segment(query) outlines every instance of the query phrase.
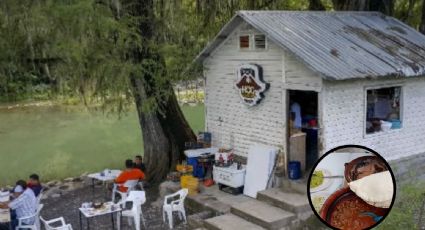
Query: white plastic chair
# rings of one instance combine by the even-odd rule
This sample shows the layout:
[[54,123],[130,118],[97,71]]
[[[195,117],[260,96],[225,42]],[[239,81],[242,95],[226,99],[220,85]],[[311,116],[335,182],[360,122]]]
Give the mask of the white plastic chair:
[[[144,226],[146,227],[146,225],[141,207],[146,201],[146,198],[145,191],[130,191],[128,197],[124,200],[118,203],[124,206],[128,202],[132,202],[132,208],[127,210],[123,210],[121,214],[124,217],[129,217],[128,221],[130,225],[131,223],[130,217],[134,219],[135,227],[136,230],[140,230],[140,221],[142,221]],[[120,219],[118,216],[118,220],[117,223],[119,227],[120,225]]]
[[[55,219],[49,220],[47,220],[43,219],[40,215],[40,219],[44,226],[46,230],[73,230],[71,224],[66,224],[64,219],[65,218],[61,217]],[[55,227],[51,225],[54,223],[60,223],[60,225]]]
[[163,218],[164,224],[166,221],[165,214],[167,214],[170,229],[174,228],[173,227],[173,217],[172,213],[176,211],[178,214],[181,220],[184,219],[184,223],[186,223],[186,215],[184,205],[184,201],[188,193],[188,190],[189,189],[185,188],[180,190],[173,194],[165,196],[164,200],[163,211]]
[[[39,204],[35,213],[32,215],[25,217],[19,218],[18,221],[18,225],[17,225],[15,230],[25,229],[26,230],[30,229],[31,230],[40,230],[40,223],[39,216],[40,212],[44,205],[43,204]],[[24,221],[27,221],[25,220],[33,221],[33,224],[25,224]]]
[[36,198],[37,204],[37,208],[40,204],[41,200],[43,196],[44,188],[42,189],[41,190],[39,194]]
[[143,181],[139,181],[138,184],[140,188],[140,190],[144,191],[144,185]]
[[[122,184],[117,184],[115,183],[113,188],[112,195],[112,202],[115,202],[115,197],[117,193],[121,196],[121,201],[124,201],[128,195],[130,191],[134,191],[139,181],[140,180],[129,180]],[[128,191],[124,192],[119,191],[119,186],[122,186],[127,188],[127,190]]]

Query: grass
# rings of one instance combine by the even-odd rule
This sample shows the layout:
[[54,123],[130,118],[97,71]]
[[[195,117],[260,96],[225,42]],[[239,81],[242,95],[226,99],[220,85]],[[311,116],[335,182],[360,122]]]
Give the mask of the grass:
[[[423,178],[419,178],[406,183],[401,184],[397,184],[397,187],[401,187],[396,191],[396,199],[394,204],[387,217],[374,229],[385,230],[391,230],[424,229],[425,225],[425,210],[423,210],[422,217],[422,225],[420,229],[418,225],[421,207],[425,199],[425,181],[423,181]],[[329,229],[320,221],[318,217],[312,215],[306,222],[306,226],[310,229]]]
[[[419,215],[421,206],[425,200],[425,182],[422,182],[403,184],[399,190],[396,195],[396,200],[389,214],[377,228],[378,229],[388,229],[392,230],[405,229],[420,229],[418,226]],[[422,226],[420,227],[425,227],[425,209],[422,215]]]
[[[131,158],[136,154],[142,154],[143,148],[143,143],[140,130],[135,111],[130,112],[120,119],[113,115],[108,116],[98,112],[90,112],[79,106],[32,106],[30,107],[9,109],[0,109],[0,187],[13,183],[18,179],[26,179],[32,173],[38,173],[44,181],[79,175],[85,172],[91,172],[101,170],[105,168],[121,168],[126,158]],[[204,106],[198,106],[192,107],[184,106],[183,111],[193,129],[197,132],[204,129]]]

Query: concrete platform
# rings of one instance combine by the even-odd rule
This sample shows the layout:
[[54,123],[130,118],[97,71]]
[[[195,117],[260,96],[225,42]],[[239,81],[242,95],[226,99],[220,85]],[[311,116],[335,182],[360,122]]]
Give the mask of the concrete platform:
[[252,201],[248,201],[234,205],[232,205],[231,210],[232,214],[239,216],[249,221],[267,229],[279,229],[291,223],[291,222],[296,216],[292,213],[270,205],[266,203],[260,201],[254,200],[250,200]]
[[197,212],[206,211],[211,211],[216,215],[220,215],[230,213],[231,207],[233,205],[251,200],[255,200],[242,194],[238,195],[233,195],[219,190],[217,185],[215,185],[207,188],[203,187],[201,192],[195,196],[188,196],[186,200],[188,205],[193,213]]
[[227,215],[223,215],[205,220],[205,225],[207,229],[214,230],[234,230],[238,229],[249,230],[263,230],[265,229],[255,224],[249,222],[239,217],[232,214],[225,214]]
[[294,193],[284,192],[279,188],[273,188],[266,190],[262,191],[257,194],[257,199],[265,202],[269,204],[283,209],[295,213],[299,213],[303,212],[312,211],[308,201],[307,195],[302,195],[298,193]]

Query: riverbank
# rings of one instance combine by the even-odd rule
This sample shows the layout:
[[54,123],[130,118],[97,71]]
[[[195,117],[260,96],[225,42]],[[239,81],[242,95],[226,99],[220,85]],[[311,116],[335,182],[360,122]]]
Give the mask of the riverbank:
[[[136,111],[133,109],[119,117],[115,114],[106,114],[101,111],[88,111],[85,106],[75,105],[60,105],[49,102],[33,102],[16,104],[8,109],[10,104],[4,105],[0,111],[0,187],[13,184],[17,179],[27,179],[30,174],[38,173],[43,181],[48,181],[62,179],[73,176],[80,175],[85,172],[93,172],[102,170],[106,168],[122,168],[125,159],[132,158],[137,154],[143,154],[143,142]],[[183,111],[189,123],[195,132],[204,130],[204,108],[202,104],[197,106],[182,106]]]

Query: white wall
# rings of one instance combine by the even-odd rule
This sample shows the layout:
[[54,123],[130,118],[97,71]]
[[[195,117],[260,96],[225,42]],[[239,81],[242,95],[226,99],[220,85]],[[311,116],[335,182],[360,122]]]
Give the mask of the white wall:
[[[322,114],[322,132],[323,136],[322,143],[324,148],[321,154],[337,146],[347,144],[357,144],[366,146],[375,150],[388,160],[395,160],[404,157],[425,152],[425,78],[410,78],[398,80],[394,79],[390,80],[362,80],[340,81],[324,81],[321,98]],[[388,131],[365,135],[365,100],[366,94],[365,87],[384,86],[392,86],[395,85],[402,85],[402,128]]]
[[[283,51],[268,40],[268,49],[265,51],[240,51],[238,47],[238,36],[241,26],[233,32],[233,33],[222,45],[218,47],[208,59],[204,63],[204,74],[206,78],[206,126],[208,131],[212,133],[213,139],[213,145],[220,147],[230,147],[235,149],[235,153],[246,156],[249,146],[254,143],[261,143],[276,146],[284,150],[286,115],[282,101],[286,101],[283,86],[282,59]],[[258,105],[251,107],[243,104],[236,88],[234,85],[236,80],[236,68],[243,63],[254,63],[263,67],[263,79],[270,84],[269,90],[264,93],[265,97]],[[249,27],[243,24],[244,30]],[[224,122],[219,122],[219,117]]]
[[309,69],[292,54],[285,51],[284,60],[285,82],[285,89],[298,90],[302,90],[315,91],[320,92],[322,87],[322,78]]

